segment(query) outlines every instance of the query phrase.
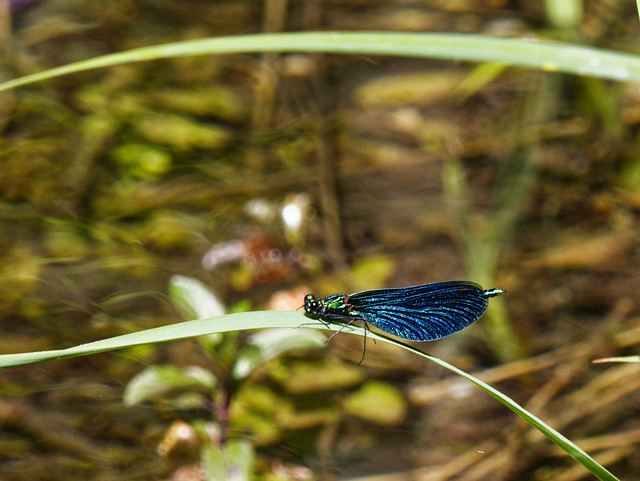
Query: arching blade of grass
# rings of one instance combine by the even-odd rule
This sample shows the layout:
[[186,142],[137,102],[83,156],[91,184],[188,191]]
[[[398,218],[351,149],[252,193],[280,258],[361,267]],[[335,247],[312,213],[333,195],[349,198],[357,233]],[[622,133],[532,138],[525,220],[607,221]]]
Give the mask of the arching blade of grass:
[[[301,312],[283,311],[260,311],[233,314],[212,318],[184,322],[119,336],[60,350],[4,355],[0,355],[0,369],[25,365],[46,361],[73,357],[119,349],[150,343],[156,343],[220,332],[251,329],[306,326],[326,329],[327,327],[319,323],[315,324]],[[383,335],[368,331],[368,337],[402,347],[430,360],[470,381],[495,398],[537,429],[571,456],[602,481],[618,481],[616,477],[598,463],[580,448],[508,397],[482,381],[437,358],[431,356],[409,345]],[[329,329],[364,335],[364,330],[356,326],[345,326],[335,325]]]
[[37,363],[46,361],[69,358],[141,345],[168,341],[224,332],[268,328],[296,328],[314,322],[301,312],[287,311],[257,311],[231,314],[217,317],[183,322],[136,332],[71,347],[66,349],[26,353],[0,355],[0,369]]
[[477,62],[496,62],[517,66],[625,81],[640,81],[640,56],[569,44],[547,42],[527,39],[500,38],[471,34],[376,32],[300,32],[295,33],[261,34],[220,37],[156,45],[89,59],[20,78],[0,84],[0,91],[76,72],[127,63],[182,56],[237,53],[274,52],[316,52],[367,55],[389,55],[422,58],[436,58]]
[[538,430],[582,465],[601,481],[620,481],[615,476],[597,462],[585,452],[567,438],[546,424],[540,419],[527,411],[521,406],[510,398],[484,382],[438,358],[429,355],[408,345],[394,341],[394,344],[400,344],[407,349],[438,364],[443,367],[468,380],[482,389],[510,409],[527,422]]

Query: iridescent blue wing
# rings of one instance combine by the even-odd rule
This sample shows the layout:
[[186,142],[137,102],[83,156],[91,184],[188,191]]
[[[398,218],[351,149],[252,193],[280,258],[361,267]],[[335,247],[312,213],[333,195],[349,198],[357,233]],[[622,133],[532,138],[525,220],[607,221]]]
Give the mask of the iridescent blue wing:
[[382,305],[400,305],[404,306],[409,305],[416,307],[424,307],[440,300],[449,300],[453,298],[464,297],[468,296],[475,297],[483,297],[484,290],[477,284],[466,281],[446,281],[402,288],[377,289],[358,292],[348,296],[348,302],[355,307],[373,306]]
[[381,289],[361,292],[350,295],[348,301],[352,307],[351,316],[356,315],[380,329],[400,338],[416,341],[429,341],[450,335],[466,327],[476,321],[485,311],[493,291],[485,291],[479,285],[464,281],[449,281],[398,289]]

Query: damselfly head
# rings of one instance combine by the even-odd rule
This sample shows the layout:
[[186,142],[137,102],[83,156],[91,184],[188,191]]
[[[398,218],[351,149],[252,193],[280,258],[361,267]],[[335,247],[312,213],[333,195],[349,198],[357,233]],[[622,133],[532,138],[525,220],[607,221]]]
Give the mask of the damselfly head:
[[304,307],[306,312],[312,314],[317,314],[319,307],[319,303],[315,296],[313,294],[309,294],[305,296],[304,301]]

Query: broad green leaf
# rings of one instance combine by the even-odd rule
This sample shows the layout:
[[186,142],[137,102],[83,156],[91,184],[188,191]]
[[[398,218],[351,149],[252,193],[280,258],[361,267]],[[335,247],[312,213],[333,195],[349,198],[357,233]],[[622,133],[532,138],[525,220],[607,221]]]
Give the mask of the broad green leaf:
[[408,407],[406,400],[398,390],[389,384],[378,381],[369,381],[362,386],[356,391],[345,398],[343,405],[346,412],[356,416],[373,422],[379,424],[391,426],[401,424],[405,419]]
[[226,463],[222,445],[214,444],[210,444],[201,449],[201,463],[204,473],[204,479],[207,481],[218,481],[226,479]]
[[255,453],[252,445],[247,439],[232,439],[227,443],[226,450],[226,454],[228,470],[226,480],[229,481],[252,481],[253,468],[255,460]]
[[548,19],[551,25],[556,28],[567,29],[576,28],[582,19],[583,13],[583,0],[545,0],[544,4]]
[[201,462],[205,476],[204,480],[211,481],[251,481],[253,478],[253,468],[255,460],[255,453],[253,447],[250,442],[246,440],[233,439],[222,445],[209,445],[202,449]]
[[224,315],[226,310],[221,301],[199,280],[188,277],[175,275],[171,277],[169,284],[169,294],[172,300],[186,319],[193,319],[213,317]]
[[198,388],[208,392],[212,391],[216,384],[216,380],[212,373],[198,366],[193,366],[182,369],[171,365],[161,365],[157,366],[150,366],[132,378],[125,390],[123,397],[125,405],[134,405],[163,395],[170,391],[187,388]]
[[233,369],[233,377],[237,380],[244,378],[257,367],[274,358],[284,353],[295,349],[308,348],[315,348],[323,346],[326,341],[326,337],[315,330],[307,329],[282,329],[267,329],[259,331],[251,335],[248,339],[248,345],[240,351]]

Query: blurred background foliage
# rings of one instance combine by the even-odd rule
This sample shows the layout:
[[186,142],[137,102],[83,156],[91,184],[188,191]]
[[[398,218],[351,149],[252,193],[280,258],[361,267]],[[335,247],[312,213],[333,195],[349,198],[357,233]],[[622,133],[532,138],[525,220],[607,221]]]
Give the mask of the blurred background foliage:
[[[463,278],[506,290],[480,322],[458,335],[422,347],[496,385],[593,454],[622,479],[632,479],[640,469],[639,364],[591,366],[592,359],[637,353],[640,262],[638,243],[640,199],[640,86],[491,65],[404,58],[302,54],[264,54],[190,57],[126,65],[64,77],[0,94],[0,353],[59,348],[194,317],[171,303],[169,281],[176,273],[199,281],[210,312],[299,308],[306,293],[328,294]],[[200,479],[204,470],[209,479],[465,479],[584,479],[585,472],[489,398],[437,368],[385,344],[368,343],[365,363],[358,368],[362,339],[339,334],[328,343],[302,332],[236,333],[0,371],[0,479]],[[555,1],[197,0],[172,1],[0,0],[1,81],[104,54],[168,42],[243,33],[330,30],[439,31],[551,39],[630,52],[638,51],[638,17],[632,0]]]

